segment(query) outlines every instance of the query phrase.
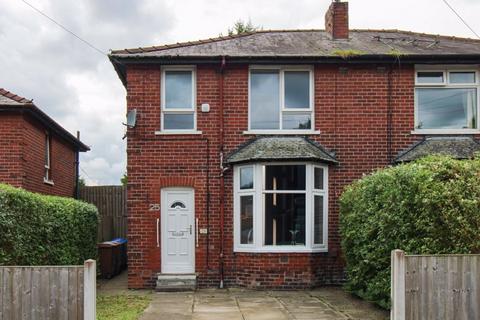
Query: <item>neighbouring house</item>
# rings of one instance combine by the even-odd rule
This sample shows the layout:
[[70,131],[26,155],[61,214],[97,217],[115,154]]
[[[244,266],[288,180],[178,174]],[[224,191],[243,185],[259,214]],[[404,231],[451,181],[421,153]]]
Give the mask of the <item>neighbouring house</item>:
[[128,188],[129,288],[156,287],[162,289],[168,279],[196,279],[198,287],[221,286],[236,286],[289,289],[341,283],[344,278],[344,265],[340,248],[338,199],[345,186],[376,169],[432,153],[445,153],[461,158],[470,158],[480,147],[474,138],[479,135],[478,103],[480,41],[470,39],[394,30],[353,30],[348,27],[348,3],[336,1],[327,9],[325,30],[268,30],[184,43],[112,51],[109,57],[127,91],[127,111],[136,110],[137,124],[128,129]]
[[0,87],[0,182],[5,183],[31,191],[40,193],[70,197],[75,197],[78,185],[79,152],[85,152],[90,149],[37,107],[33,102],[10,92]]

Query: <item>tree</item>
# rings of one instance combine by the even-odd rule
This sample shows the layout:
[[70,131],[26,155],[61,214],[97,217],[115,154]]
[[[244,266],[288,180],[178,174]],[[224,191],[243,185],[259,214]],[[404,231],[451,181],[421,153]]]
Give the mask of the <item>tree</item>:
[[126,171],[120,180],[122,182],[120,183],[124,186],[127,186],[128,181],[128,177]]
[[232,28],[228,28],[228,34],[229,36],[252,32],[263,29],[259,26],[254,26],[250,19],[246,22],[242,21],[244,20],[238,19],[234,24]]
[[81,187],[85,187],[86,185],[85,179],[82,177],[81,176],[78,180],[78,186]]

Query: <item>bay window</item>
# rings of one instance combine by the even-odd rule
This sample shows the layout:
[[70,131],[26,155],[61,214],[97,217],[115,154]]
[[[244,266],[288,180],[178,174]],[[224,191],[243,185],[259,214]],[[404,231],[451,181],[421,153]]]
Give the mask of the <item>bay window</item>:
[[290,67],[286,68],[276,67],[253,67],[250,69],[249,92],[249,131],[265,131],[309,131],[313,130],[313,72],[311,68],[307,67]]
[[284,164],[253,164],[234,167],[234,182],[235,186],[234,205],[234,225],[235,251],[244,252],[302,252],[327,251],[327,182],[328,166],[306,163],[286,163]]
[[416,76],[415,99],[415,130],[420,132],[431,133],[463,133],[478,130],[478,79],[476,70],[441,69],[436,70],[416,70]]

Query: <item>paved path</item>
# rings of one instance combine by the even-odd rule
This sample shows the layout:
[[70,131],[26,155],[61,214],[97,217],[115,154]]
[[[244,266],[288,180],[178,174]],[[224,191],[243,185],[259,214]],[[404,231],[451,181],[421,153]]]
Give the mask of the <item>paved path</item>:
[[334,320],[347,319],[370,320],[381,320],[388,319],[388,312],[377,308],[368,303],[352,297],[339,288],[328,287],[309,291],[257,291],[238,289],[215,290],[209,289],[186,293],[153,293],[153,300],[140,319],[145,320],[227,320],[288,320],[292,319],[307,320]]

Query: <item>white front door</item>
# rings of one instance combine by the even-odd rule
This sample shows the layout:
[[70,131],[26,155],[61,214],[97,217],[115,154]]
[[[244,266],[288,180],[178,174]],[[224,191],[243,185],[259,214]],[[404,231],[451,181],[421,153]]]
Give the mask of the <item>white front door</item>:
[[194,210],[194,190],[190,188],[170,188],[166,189],[162,189],[161,200],[161,224],[162,228],[161,245],[162,273],[194,273],[195,269],[194,249],[195,237],[194,231],[195,227]]

